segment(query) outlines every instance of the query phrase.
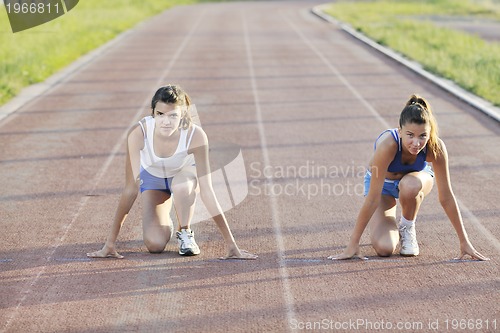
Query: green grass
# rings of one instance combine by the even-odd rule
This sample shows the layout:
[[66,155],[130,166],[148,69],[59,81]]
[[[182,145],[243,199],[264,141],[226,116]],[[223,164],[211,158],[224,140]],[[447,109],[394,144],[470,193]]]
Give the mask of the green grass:
[[24,87],[44,80],[52,74],[71,63],[80,56],[99,46],[148,17],[156,14],[174,5],[201,2],[196,0],[81,0],[78,5],[66,14],[52,21],[36,27],[13,34],[5,10],[0,4],[0,106],[17,94]]
[[429,16],[456,17],[462,17],[493,20],[500,22],[500,1],[475,0],[383,0],[381,1],[339,2],[331,5],[325,12],[342,21],[348,23],[377,42],[399,52],[407,57],[420,63],[429,71],[446,78],[452,80],[465,89],[492,102],[496,106],[500,105],[500,44],[486,41],[477,36],[456,30],[438,26],[429,20]]

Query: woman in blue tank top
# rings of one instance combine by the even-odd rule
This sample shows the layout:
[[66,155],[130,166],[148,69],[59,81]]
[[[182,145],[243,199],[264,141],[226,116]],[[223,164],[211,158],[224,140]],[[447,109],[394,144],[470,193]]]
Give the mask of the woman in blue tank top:
[[238,248],[221,207],[218,202],[212,186],[208,149],[208,139],[202,128],[193,123],[189,110],[192,105],[189,97],[179,86],[167,85],[157,90],[151,102],[152,115],[144,118],[129,131],[127,140],[126,181],[107,241],[101,250],[86,254],[90,257],[97,258],[109,257],[124,258],[116,250],[115,244],[121,227],[135,200],[140,189],[142,202],[143,238],[147,249],[152,253],[163,252],[173,233],[173,226],[169,216],[172,205],[171,195],[175,199],[173,204],[179,224],[176,234],[179,246],[179,254],[186,256],[199,254],[200,250],[194,239],[194,234],[189,225],[193,217],[195,200],[198,192],[208,212],[212,217],[226,242],[227,254],[223,259],[257,259],[256,255]]
[[[427,100],[413,94],[406,104],[400,115],[399,128],[384,131],[375,141],[375,150],[365,177],[365,201],[358,215],[356,223],[347,247],[342,254],[329,257],[331,259],[348,259],[354,257],[361,257],[359,242],[366,227],[370,221],[370,235],[373,247],[379,256],[389,256],[394,253],[399,242],[400,254],[404,256],[416,256],[420,253],[415,230],[415,221],[422,201],[430,192],[433,187],[435,177],[438,189],[440,202],[458,236],[460,243],[460,258],[468,254],[474,258],[484,260],[489,260],[474,249],[469,240],[463,225],[462,219],[450,182],[447,153],[445,144],[438,136],[437,124]],[[396,199],[399,199],[402,212],[399,226],[396,220]],[[432,162],[432,169],[428,163]]]

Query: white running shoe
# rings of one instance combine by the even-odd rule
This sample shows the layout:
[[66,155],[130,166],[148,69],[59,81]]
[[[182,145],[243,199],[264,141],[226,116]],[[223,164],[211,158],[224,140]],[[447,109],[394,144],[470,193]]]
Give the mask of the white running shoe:
[[419,256],[419,248],[418,243],[416,238],[416,234],[415,225],[409,226],[399,225],[400,243],[400,247],[401,245],[400,254],[403,256]]
[[192,256],[200,254],[200,250],[194,238],[194,232],[190,230],[184,229],[180,230],[182,231],[177,231],[176,234],[178,240],[179,248],[179,254],[183,256]]

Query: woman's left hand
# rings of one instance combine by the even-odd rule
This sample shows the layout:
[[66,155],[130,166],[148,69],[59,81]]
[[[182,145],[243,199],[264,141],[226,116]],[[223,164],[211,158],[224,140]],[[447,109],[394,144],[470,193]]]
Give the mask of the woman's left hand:
[[232,247],[228,252],[226,256],[224,257],[219,258],[219,259],[224,260],[231,259],[252,260],[258,259],[258,255],[249,252],[245,250],[241,250],[237,247]]
[[460,245],[460,249],[461,253],[459,258],[455,258],[458,259],[463,259],[464,255],[469,255],[474,258],[483,261],[490,260],[490,259],[482,255],[482,254],[475,250],[471,243],[468,241],[466,242],[465,242]]

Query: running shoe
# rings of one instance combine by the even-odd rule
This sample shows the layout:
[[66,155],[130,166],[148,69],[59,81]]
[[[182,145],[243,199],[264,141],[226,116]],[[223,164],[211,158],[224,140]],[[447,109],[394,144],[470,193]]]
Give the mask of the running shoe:
[[183,256],[192,256],[200,254],[200,250],[194,238],[194,234],[193,231],[186,229],[182,229],[181,232],[177,231],[176,234],[178,240],[179,248],[179,254]]
[[399,225],[400,243],[400,247],[401,245],[400,254],[403,256],[419,256],[419,248],[418,243],[416,238],[416,234],[415,225],[409,226]]

